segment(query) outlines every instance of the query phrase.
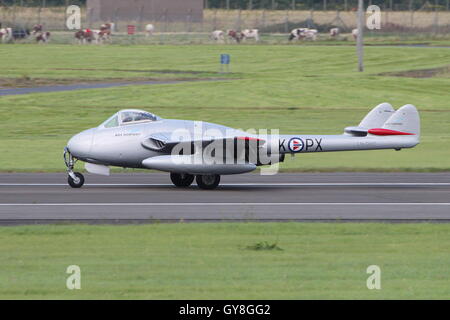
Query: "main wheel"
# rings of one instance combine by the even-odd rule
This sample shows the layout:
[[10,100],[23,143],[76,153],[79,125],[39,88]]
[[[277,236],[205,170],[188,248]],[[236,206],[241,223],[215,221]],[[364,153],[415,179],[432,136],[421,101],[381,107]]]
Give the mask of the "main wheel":
[[68,184],[73,188],[81,188],[83,185],[85,181],[84,177],[81,173],[77,172],[74,173],[74,174],[76,177],[76,179],[73,179],[69,174],[68,179]]
[[197,175],[196,178],[197,185],[202,189],[209,190],[215,189],[218,186],[220,182],[220,175]]
[[189,174],[170,173],[170,176],[171,180],[175,186],[180,187],[187,187],[191,185],[194,180],[194,176]]

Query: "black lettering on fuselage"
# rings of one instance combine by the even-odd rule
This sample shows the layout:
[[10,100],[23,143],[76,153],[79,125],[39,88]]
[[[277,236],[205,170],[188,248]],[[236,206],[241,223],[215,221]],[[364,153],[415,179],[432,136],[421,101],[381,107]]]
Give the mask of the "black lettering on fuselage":
[[312,146],[313,148],[314,143],[313,139],[306,139],[306,147],[305,151],[308,151]]
[[284,147],[285,139],[282,140],[279,140],[279,150],[280,152],[283,151],[285,152],[286,150],[285,145]]
[[321,144],[322,140],[322,138],[318,139],[315,139],[315,140],[317,144],[317,146],[315,150],[316,152],[319,151],[323,151]]

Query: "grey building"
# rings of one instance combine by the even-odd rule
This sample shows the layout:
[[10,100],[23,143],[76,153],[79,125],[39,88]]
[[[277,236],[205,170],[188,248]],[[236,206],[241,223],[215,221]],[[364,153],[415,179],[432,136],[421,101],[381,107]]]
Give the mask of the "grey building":
[[182,21],[201,22],[203,18],[203,8],[204,0],[87,0],[87,17],[90,22],[105,21],[167,21],[171,22]]

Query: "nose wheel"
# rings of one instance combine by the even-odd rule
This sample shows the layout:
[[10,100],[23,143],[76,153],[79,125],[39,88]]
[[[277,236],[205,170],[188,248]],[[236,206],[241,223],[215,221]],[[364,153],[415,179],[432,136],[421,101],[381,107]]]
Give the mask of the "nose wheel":
[[73,177],[69,172],[68,180],[68,184],[73,188],[81,188],[83,185],[85,180],[83,175],[81,173],[77,172],[73,172]]
[[83,175],[81,173],[73,171],[75,162],[78,160],[74,159],[70,152],[66,147],[64,150],[64,161],[67,169],[68,177],[68,184],[73,188],[81,188],[84,184],[85,180]]

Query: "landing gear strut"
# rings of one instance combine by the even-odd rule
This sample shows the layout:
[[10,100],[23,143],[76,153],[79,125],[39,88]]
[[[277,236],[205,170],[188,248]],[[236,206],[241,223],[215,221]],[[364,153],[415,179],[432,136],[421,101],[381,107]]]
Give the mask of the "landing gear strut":
[[67,169],[68,177],[68,184],[73,188],[81,188],[83,185],[85,180],[83,175],[81,173],[73,171],[75,162],[78,160],[74,159],[70,152],[66,147],[64,150],[64,156],[63,154],[65,164]]

